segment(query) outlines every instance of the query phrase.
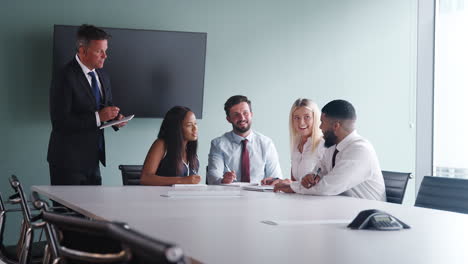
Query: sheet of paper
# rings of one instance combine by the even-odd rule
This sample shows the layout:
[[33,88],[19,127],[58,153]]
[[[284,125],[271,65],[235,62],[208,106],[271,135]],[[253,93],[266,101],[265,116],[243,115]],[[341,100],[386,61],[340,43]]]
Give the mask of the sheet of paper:
[[348,224],[353,220],[349,219],[323,219],[319,220],[264,220],[260,222],[269,225],[277,226],[282,225],[280,226],[300,225],[314,225],[321,224],[319,225],[328,224]]
[[134,115],[131,115],[127,116],[120,120],[116,120],[108,122],[100,126],[100,129],[103,129],[114,125],[119,124],[123,122],[127,122],[131,120],[132,118],[133,120]]
[[193,190],[195,189],[187,190],[171,190],[167,192],[167,196],[170,197],[206,197],[227,196],[241,196],[240,189],[234,188],[228,188],[228,190],[219,190],[203,189]]
[[256,191],[262,191],[260,192],[269,191],[273,191],[274,187],[273,185],[260,185],[258,186],[243,186],[242,188],[243,190]]
[[240,196],[241,192],[240,188],[236,188],[221,186],[214,186],[212,185],[208,186],[204,186],[200,183],[201,187],[193,187],[194,185],[188,187],[182,186],[179,188],[175,187],[171,189],[167,192],[167,197],[209,197],[230,196]]
[[225,184],[220,184],[223,186],[240,187],[247,186],[256,186],[259,184],[257,183],[241,182],[234,182],[233,183]]
[[176,190],[196,190],[205,189],[209,186],[205,184],[174,184],[173,187]]

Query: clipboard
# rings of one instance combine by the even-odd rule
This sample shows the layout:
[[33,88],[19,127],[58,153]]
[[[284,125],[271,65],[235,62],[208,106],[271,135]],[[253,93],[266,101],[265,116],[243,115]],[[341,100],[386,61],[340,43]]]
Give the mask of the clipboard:
[[99,128],[102,129],[118,124],[125,122],[127,122],[133,119],[134,115],[130,115],[120,120],[116,120],[108,122],[100,126]]

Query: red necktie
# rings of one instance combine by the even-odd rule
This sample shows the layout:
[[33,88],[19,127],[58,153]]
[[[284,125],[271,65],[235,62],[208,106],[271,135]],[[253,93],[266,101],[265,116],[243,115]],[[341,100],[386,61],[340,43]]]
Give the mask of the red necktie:
[[242,145],[241,164],[241,182],[250,182],[250,164],[249,153],[247,147],[248,140],[246,139],[242,141]]
[[333,154],[332,161],[332,168],[334,168],[335,164],[336,155],[337,155],[339,151],[336,149],[335,150]]

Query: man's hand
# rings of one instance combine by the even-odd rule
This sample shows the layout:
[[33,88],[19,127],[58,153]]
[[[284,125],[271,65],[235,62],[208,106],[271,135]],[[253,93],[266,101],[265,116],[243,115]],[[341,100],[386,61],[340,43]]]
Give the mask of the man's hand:
[[107,106],[98,111],[99,117],[101,122],[106,122],[115,118],[116,118],[119,113],[120,109],[118,107],[112,106]]
[[[120,128],[128,124],[128,122],[124,122],[114,125],[119,128]],[[115,119],[117,120],[121,120],[125,117],[121,114],[119,114],[119,116]]]
[[313,174],[308,174],[303,177],[302,176],[301,185],[304,187],[308,189],[312,187],[317,184],[320,180],[321,179],[320,176]]
[[185,184],[198,184],[200,182],[201,178],[201,176],[197,175],[189,175],[191,176],[184,177],[184,180]]
[[281,180],[281,179],[270,177],[268,177],[261,180],[261,185],[274,185],[282,181]]
[[283,179],[285,180],[280,180],[279,183],[286,184],[291,184],[293,181],[290,179]]
[[295,193],[290,186],[290,184],[284,183],[279,183],[274,186],[274,190],[272,191],[276,192],[293,193]]
[[237,177],[235,171],[231,171],[229,172],[230,171],[226,172],[223,176],[223,178],[221,182],[221,183],[226,184],[232,183]]

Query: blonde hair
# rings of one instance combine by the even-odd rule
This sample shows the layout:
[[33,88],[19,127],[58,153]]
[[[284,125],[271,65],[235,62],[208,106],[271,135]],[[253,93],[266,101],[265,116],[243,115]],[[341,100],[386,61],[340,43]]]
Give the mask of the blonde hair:
[[293,115],[295,111],[301,107],[304,107],[310,110],[312,113],[313,122],[312,127],[312,132],[310,136],[312,140],[312,153],[316,149],[319,144],[322,137],[322,132],[319,127],[320,125],[320,111],[316,103],[309,99],[299,98],[293,104],[290,111],[289,119],[290,141],[291,155],[296,147],[297,148],[301,138],[296,131],[294,127],[294,119]]

